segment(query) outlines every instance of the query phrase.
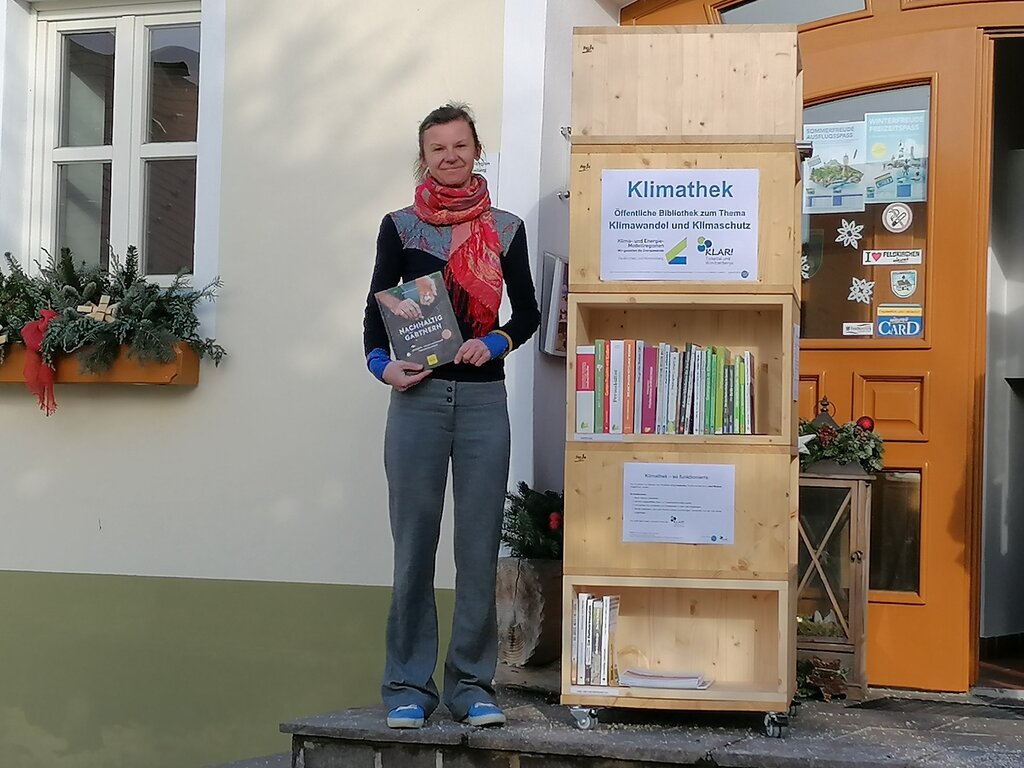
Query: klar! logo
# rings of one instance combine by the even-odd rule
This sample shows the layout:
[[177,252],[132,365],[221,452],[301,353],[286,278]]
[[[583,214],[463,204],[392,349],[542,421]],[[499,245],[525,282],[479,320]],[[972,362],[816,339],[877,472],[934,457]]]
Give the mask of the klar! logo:
[[714,248],[712,239],[703,237],[699,237],[697,241],[697,251],[709,256],[730,256],[734,253],[732,248]]

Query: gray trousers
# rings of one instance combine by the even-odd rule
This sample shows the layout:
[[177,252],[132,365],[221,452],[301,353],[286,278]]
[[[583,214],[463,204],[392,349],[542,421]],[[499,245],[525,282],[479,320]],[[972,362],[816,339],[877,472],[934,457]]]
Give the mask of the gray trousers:
[[494,701],[493,681],[497,651],[495,599],[496,564],[509,467],[510,431],[504,382],[455,382],[427,379],[406,392],[392,391],[385,435],[385,467],[389,490],[390,521],[394,546],[394,586],[386,633],[386,661],[381,694],[388,709],[405,704],[420,704],[428,715],[438,707],[439,695],[432,678],[438,654],[438,626],[434,594],[435,563],[449,463],[453,480],[454,512],[455,603],[451,637],[444,668],[444,703],[457,721],[463,718],[473,703]]

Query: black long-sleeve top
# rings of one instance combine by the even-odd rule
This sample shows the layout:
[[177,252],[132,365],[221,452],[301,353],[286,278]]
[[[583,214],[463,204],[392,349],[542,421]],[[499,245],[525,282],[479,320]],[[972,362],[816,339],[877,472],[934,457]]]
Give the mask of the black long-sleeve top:
[[[419,219],[410,207],[386,215],[381,224],[377,242],[376,259],[364,315],[364,352],[368,355],[375,349],[391,350],[388,336],[375,296],[378,292],[432,273],[445,270],[453,234],[451,227],[431,225]],[[503,210],[491,208],[502,247],[501,262],[503,278],[511,307],[511,315],[506,322],[487,331],[500,330],[512,340],[510,351],[525,343],[538,328],[540,317],[530,267],[524,224],[519,218]],[[504,360],[500,357],[492,359],[480,366],[450,363],[436,368],[431,375],[435,378],[457,381],[496,381],[504,379]],[[464,339],[473,338],[474,334],[468,321],[460,316],[458,320]]]

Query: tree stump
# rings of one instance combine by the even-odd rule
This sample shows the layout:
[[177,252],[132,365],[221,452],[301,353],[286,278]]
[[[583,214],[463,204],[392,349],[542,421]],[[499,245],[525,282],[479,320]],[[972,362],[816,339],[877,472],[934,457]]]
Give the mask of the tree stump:
[[499,558],[497,570],[496,600],[498,635],[498,662],[514,666],[543,665],[558,659],[561,649],[561,585],[562,565],[560,560],[509,558]]

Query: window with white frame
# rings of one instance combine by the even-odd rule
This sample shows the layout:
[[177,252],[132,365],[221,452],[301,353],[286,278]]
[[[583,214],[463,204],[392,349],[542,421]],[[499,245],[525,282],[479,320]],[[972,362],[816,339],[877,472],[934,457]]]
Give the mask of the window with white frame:
[[107,267],[111,254],[122,257],[129,245],[138,246],[145,275],[159,277],[194,271],[200,31],[197,3],[186,3],[175,13],[173,4],[161,4],[157,13],[139,5],[132,14],[119,5],[116,15],[74,18],[69,15],[40,16],[37,44],[37,96],[33,198],[34,245],[53,253],[69,247],[76,259]]

